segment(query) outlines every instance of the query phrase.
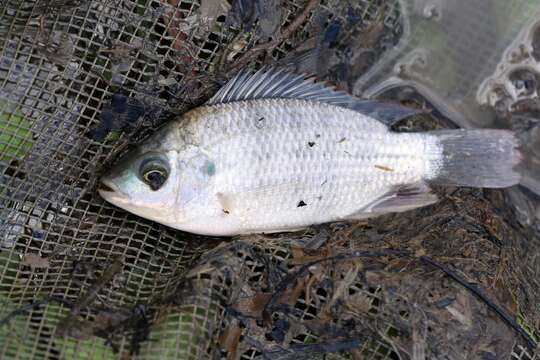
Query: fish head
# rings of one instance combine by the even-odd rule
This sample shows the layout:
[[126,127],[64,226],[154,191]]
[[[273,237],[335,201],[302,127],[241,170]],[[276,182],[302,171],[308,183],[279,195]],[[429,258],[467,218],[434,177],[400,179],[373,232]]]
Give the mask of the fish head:
[[178,183],[179,164],[177,151],[142,146],[120,158],[113,168],[102,177],[98,191],[105,200],[125,210],[145,218],[165,224],[173,224],[177,219],[176,198]]

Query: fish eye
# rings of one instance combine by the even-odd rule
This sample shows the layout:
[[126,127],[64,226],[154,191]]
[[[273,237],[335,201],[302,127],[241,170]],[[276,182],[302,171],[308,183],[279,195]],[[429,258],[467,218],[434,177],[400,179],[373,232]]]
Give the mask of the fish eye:
[[154,158],[143,162],[140,168],[140,175],[142,179],[152,190],[157,191],[163,186],[167,179],[169,174],[168,168],[166,164],[163,160]]

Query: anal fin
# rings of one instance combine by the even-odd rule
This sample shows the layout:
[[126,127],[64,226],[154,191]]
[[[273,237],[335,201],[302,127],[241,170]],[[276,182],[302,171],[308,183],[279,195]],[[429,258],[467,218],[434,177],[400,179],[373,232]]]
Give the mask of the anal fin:
[[390,191],[358,211],[345,217],[345,219],[351,220],[354,219],[363,219],[390,213],[402,212],[430,205],[438,201],[437,196],[431,192],[429,186],[422,182],[419,183],[405,184]]

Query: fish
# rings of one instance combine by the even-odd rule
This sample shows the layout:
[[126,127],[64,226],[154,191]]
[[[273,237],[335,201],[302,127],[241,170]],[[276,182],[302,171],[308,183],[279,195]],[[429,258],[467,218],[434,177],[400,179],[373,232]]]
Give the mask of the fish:
[[441,130],[413,133],[401,133],[390,131],[392,122],[417,114],[419,110],[386,101],[356,98],[305,75],[292,73],[278,68],[263,68],[257,71],[243,71],[227,82],[208,102],[173,119],[120,159],[101,179],[99,194],[107,201],[129,212],[179,230],[204,235],[223,236],[294,231],[318,224],[340,221],[350,221],[406,211],[434,204],[438,199],[431,189],[433,185],[490,188],[505,188],[519,183],[521,157],[518,141],[512,131],[496,129],[473,129]]

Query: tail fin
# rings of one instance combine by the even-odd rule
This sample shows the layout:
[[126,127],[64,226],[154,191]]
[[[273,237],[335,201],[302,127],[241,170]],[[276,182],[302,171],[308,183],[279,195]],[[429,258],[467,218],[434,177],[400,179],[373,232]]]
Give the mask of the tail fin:
[[518,141],[512,132],[507,130],[449,130],[435,131],[428,133],[436,137],[442,150],[441,158],[439,162],[437,175],[431,180],[438,184],[475,187],[497,188],[508,187],[519,183],[520,175],[515,168],[521,162],[521,155],[518,149]]

